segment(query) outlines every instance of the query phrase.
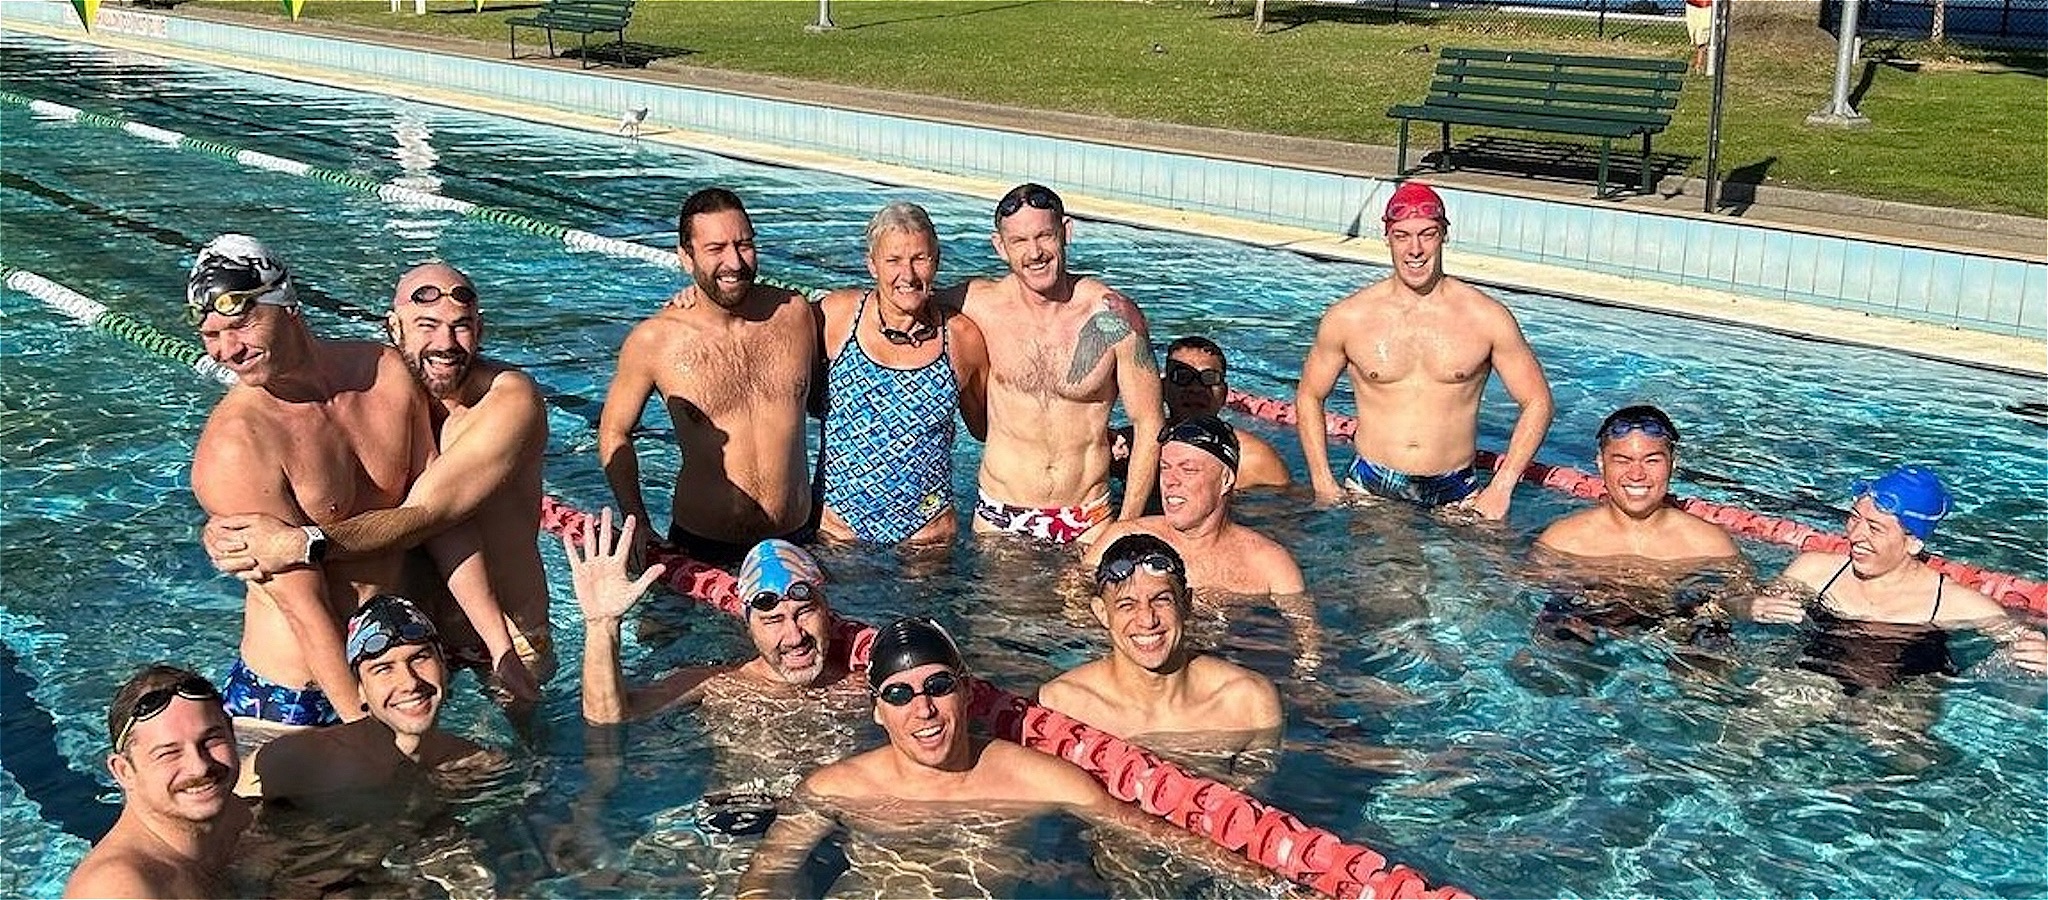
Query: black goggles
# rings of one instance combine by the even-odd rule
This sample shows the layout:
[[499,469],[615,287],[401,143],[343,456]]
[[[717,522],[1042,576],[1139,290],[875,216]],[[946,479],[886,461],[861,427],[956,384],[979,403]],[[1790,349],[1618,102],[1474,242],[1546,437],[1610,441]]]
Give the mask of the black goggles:
[[1603,442],[1621,439],[1631,432],[1640,432],[1654,439],[1663,439],[1675,443],[1680,439],[1675,427],[1652,416],[1642,416],[1615,420],[1607,425],[1598,435],[1598,440]]
[[998,221],[1014,215],[1027,205],[1033,208],[1052,211],[1059,215],[1064,216],[1063,204],[1058,196],[1048,189],[1037,185],[1029,185],[1023,189],[1005,196],[996,208],[996,217]]
[[798,581],[791,584],[785,592],[761,591],[749,598],[748,605],[754,610],[764,612],[771,611],[781,604],[785,599],[805,602],[815,599],[819,593],[816,587],[807,581]]
[[362,630],[369,632],[351,642],[348,653],[351,667],[390,651],[395,646],[430,643],[436,635],[428,624],[410,620],[394,629],[382,624],[372,625]]
[[875,691],[875,696],[882,702],[894,707],[906,706],[920,695],[936,699],[950,695],[960,688],[963,677],[948,671],[941,671],[928,676],[923,683],[921,691],[904,682],[891,683]]
[[1184,578],[1183,573],[1169,556],[1155,552],[1133,557],[1120,557],[1105,559],[1099,564],[1096,574],[1097,588],[1127,580],[1141,567],[1153,575]]
[[924,342],[933,338],[937,333],[936,326],[923,322],[914,322],[909,329],[897,329],[883,324],[879,325],[880,332],[891,344],[901,346],[921,346]]
[[464,306],[473,306],[477,301],[478,295],[472,287],[466,284],[458,284],[446,290],[436,285],[426,284],[415,289],[410,295],[410,300],[415,303],[424,304],[436,303],[445,296]]
[[1181,362],[1169,360],[1166,365],[1165,376],[1169,382],[1177,386],[1189,386],[1198,382],[1204,386],[1213,387],[1222,385],[1226,377],[1223,369],[1199,369]]
[[176,683],[145,692],[137,697],[122,726],[115,737],[113,745],[117,753],[121,751],[133,728],[139,723],[155,717],[165,712],[174,696],[201,702],[221,703],[222,699],[217,689],[207,680],[197,677],[187,677]]

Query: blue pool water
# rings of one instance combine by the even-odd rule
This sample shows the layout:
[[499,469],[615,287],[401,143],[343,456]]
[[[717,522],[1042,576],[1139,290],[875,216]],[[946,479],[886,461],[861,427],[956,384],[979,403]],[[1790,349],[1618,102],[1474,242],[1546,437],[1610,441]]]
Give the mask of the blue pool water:
[[[2040,850],[2048,836],[2042,690],[1997,668],[1946,686],[1932,727],[1896,734],[1857,720],[1808,722],[1781,707],[1789,633],[1744,626],[1727,670],[1687,674],[1667,645],[1647,636],[1587,651],[1532,640],[1530,622],[1545,596],[1520,563],[1534,532],[1573,504],[1525,487],[1504,529],[1454,529],[1403,509],[1306,510],[1299,496],[1249,496],[1242,516],[1296,548],[1317,599],[1327,662],[1316,682],[1290,680],[1284,620],[1268,608],[1238,612],[1222,652],[1281,679],[1289,714],[1288,753],[1264,796],[1303,817],[1482,895],[2040,895],[2048,891]],[[239,626],[239,589],[213,573],[192,540],[198,515],[185,480],[193,442],[220,389],[108,336],[77,331],[27,297],[0,293],[0,634],[8,714],[0,747],[0,894],[51,895],[111,813],[100,720],[114,685],[133,665],[162,656],[218,673],[230,659]],[[595,463],[594,418],[622,335],[679,284],[676,274],[445,213],[419,210],[0,107],[0,256],[182,336],[177,305],[193,250],[221,229],[256,233],[287,256],[319,332],[370,338],[394,277],[406,266],[437,255],[470,272],[487,297],[490,353],[528,368],[551,394],[550,490],[589,510],[609,497]],[[1542,460],[1589,466],[1592,428],[1613,406],[1645,400],[1665,406],[1688,433],[1678,490],[1822,525],[1838,525],[1847,481],[1908,459],[1940,463],[1961,500],[1935,547],[1947,555],[2035,578],[2048,577],[2043,429],[2009,410],[2042,399],[2038,381],[1711,324],[1507,294],[1551,376],[1560,412]],[[943,231],[947,274],[991,273],[986,200],[906,189],[11,35],[0,42],[7,89],[657,246],[672,246],[675,203],[691,189],[718,182],[746,197],[761,235],[763,275],[809,286],[859,282],[861,225],[888,198],[922,202]],[[527,778],[461,810],[503,895],[690,893],[659,849],[688,841],[674,814],[702,790],[704,737],[681,715],[633,733],[622,787],[597,800],[597,835],[624,879],[593,878],[597,864],[554,851],[593,780],[568,665],[522,758]],[[1145,305],[1159,344],[1186,332],[1224,337],[1239,387],[1287,395],[1320,308],[1384,270],[1191,237],[1084,221],[1072,255]],[[1017,692],[1099,651],[1096,634],[1060,615],[1058,556],[987,557],[968,548],[945,571],[909,571],[893,556],[830,552],[836,606],[861,619],[928,610],[961,628],[973,663]],[[687,639],[628,658],[641,676],[680,662],[740,658],[746,640],[706,612],[686,622]],[[497,712],[459,689],[450,726],[500,747],[517,743]],[[546,547],[565,659],[578,659],[580,636],[559,551]],[[1486,443],[1500,446],[1513,407],[1495,389],[1483,417]],[[644,441],[648,472],[673,471],[673,451]],[[1779,547],[1745,546],[1767,574],[1788,558]],[[1255,425],[1300,472],[1291,434]],[[962,487],[971,482],[973,447],[960,447]]]

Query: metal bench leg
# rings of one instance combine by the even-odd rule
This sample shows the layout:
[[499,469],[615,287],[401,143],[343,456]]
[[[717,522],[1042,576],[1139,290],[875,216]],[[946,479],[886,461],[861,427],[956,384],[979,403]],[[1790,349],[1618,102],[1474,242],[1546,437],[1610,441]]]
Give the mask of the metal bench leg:
[[580,45],[581,49],[580,58],[580,68],[585,69],[589,69],[590,57],[590,53],[588,47],[588,42],[589,32],[585,31],[580,36]]
[[1441,138],[1442,148],[1438,167],[1439,171],[1447,171],[1453,167],[1451,161],[1450,132],[1450,123],[1441,123]]
[[510,59],[518,59],[516,37],[518,25],[509,25],[511,49]]
[[619,64],[623,68],[628,66],[627,55],[627,46],[623,34],[623,28],[618,33]]
[[1395,174],[1397,178],[1405,175],[1407,169],[1405,164],[1410,120],[1402,118],[1400,126],[1397,153],[1397,168]]
[[1642,191],[1646,196],[1652,192],[1651,145],[1651,135],[1646,132],[1643,136],[1643,149],[1641,167]]
[[1608,195],[1606,188],[1608,178],[1611,143],[1612,138],[1603,138],[1598,167],[1597,184],[1595,199],[1605,199]]
[[551,25],[545,29],[547,37],[548,48],[548,54],[550,58],[556,57],[557,53],[553,38]]

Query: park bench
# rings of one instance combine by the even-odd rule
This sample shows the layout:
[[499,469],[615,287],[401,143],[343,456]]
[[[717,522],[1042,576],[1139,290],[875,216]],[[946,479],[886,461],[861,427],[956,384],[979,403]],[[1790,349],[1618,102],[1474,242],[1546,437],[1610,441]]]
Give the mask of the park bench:
[[588,42],[590,34],[616,33],[620,65],[626,65],[624,30],[630,20],[635,0],[548,0],[537,14],[509,19],[512,58],[517,58],[517,30],[522,27],[542,29],[546,32],[550,58],[556,55],[555,32],[559,31],[581,34],[581,60],[583,68],[588,68],[591,57]]
[[1596,197],[1606,197],[1610,152],[1613,140],[1642,136],[1641,187],[1645,194],[1652,189],[1651,138],[1669,124],[1687,66],[1685,61],[1475,49],[1443,48],[1426,98],[1418,105],[1393,105],[1387,115],[1401,120],[1397,175],[1405,174],[1409,124],[1415,120],[1441,123],[1443,150],[1437,167],[1450,168],[1450,128],[1455,124],[1596,137],[1601,140]]

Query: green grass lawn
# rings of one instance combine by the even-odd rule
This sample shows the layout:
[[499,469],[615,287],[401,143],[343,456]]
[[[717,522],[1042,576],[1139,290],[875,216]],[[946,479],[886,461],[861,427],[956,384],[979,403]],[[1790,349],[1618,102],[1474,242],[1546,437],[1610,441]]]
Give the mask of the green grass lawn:
[[[1421,99],[1436,49],[1451,45],[1684,58],[1690,51],[1676,26],[1614,26],[1606,39],[1491,14],[1401,21],[1339,8],[1270,3],[1265,33],[1251,33],[1248,0],[1234,7],[1204,3],[842,0],[831,5],[837,32],[806,34],[817,5],[807,2],[641,0],[627,34],[634,43],[674,49],[683,65],[775,75],[1036,108],[1386,145],[1395,143],[1397,123],[1383,115],[1389,105]],[[1867,61],[1868,85],[1858,106],[1874,124],[1853,131],[1806,126],[1804,118],[1824,104],[1832,88],[1835,45],[1810,22],[1746,21],[1732,39],[1721,159],[1723,172],[1761,172],[1767,184],[2036,216],[2048,215],[2048,70],[2037,57],[2021,68],[1934,60],[1918,67]],[[435,0],[427,17],[392,13],[382,0],[311,0],[304,15],[381,28],[462,36],[505,43],[505,18],[532,12],[539,0],[489,0],[482,14],[471,13],[469,0]],[[1711,82],[1695,75],[1669,130],[1656,140],[1657,151],[1694,158],[1693,172],[1703,169]],[[279,2],[203,2],[279,15]]]

